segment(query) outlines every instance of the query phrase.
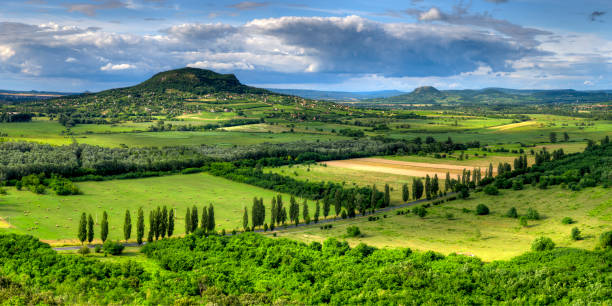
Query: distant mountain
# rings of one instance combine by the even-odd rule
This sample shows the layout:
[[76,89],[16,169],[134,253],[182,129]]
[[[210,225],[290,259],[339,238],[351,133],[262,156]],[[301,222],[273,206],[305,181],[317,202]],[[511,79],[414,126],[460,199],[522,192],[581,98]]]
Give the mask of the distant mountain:
[[612,101],[612,92],[604,90],[600,91],[578,91],[570,89],[552,90],[522,90],[499,88],[488,88],[477,90],[439,90],[430,86],[415,88],[414,92],[385,98],[376,98],[363,101],[364,103],[373,104],[478,104],[482,103],[491,104],[515,104],[538,103],[568,103],[579,102],[583,103],[588,102],[608,102]]
[[303,98],[319,100],[338,101],[354,101],[377,98],[385,98],[402,94],[405,92],[394,90],[360,92],[327,91],[295,89],[282,89],[268,88],[267,90],[277,93],[298,96]]
[[50,92],[40,91],[25,91],[3,90],[0,89],[0,103],[4,102],[13,103],[17,103],[30,101],[37,100],[48,99],[66,96],[70,95],[74,95],[75,93]]
[[144,92],[152,92],[167,93],[170,91],[176,91],[198,95],[225,92],[223,93],[252,94],[266,94],[271,92],[264,89],[256,88],[241,84],[234,74],[220,74],[210,70],[187,67],[158,73],[149,79],[135,86],[109,90],[100,93],[111,93],[119,91],[124,92],[129,92],[137,94]]

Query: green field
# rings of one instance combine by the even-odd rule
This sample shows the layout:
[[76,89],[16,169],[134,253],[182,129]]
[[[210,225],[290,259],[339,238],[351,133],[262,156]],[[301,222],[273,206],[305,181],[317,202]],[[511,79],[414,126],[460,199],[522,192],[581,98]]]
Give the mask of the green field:
[[[108,211],[110,223],[110,239],[123,239],[122,228],[126,208],[131,211],[133,224],[135,224],[137,208],[142,207],[145,211],[145,224],[148,229],[148,213],[150,209],[165,205],[176,210],[176,221],[175,234],[184,234],[184,217],[187,208],[196,205],[201,213],[201,207],[213,203],[215,207],[217,230],[225,229],[229,231],[242,228],[243,207],[247,206],[250,212],[253,197],[263,197],[265,206],[269,207],[271,199],[276,193],[272,191],[215,177],[204,173],[199,174],[179,175],[138,179],[77,183],[83,194],[72,196],[59,196],[50,194],[38,195],[28,191],[18,191],[13,188],[7,188],[8,194],[0,196],[0,216],[11,226],[0,231],[30,234],[56,244],[66,244],[75,242],[80,214],[84,212],[91,213],[98,224],[104,211]],[[285,202],[289,203],[289,195],[283,195]],[[96,226],[96,233],[100,229]]]
[[[377,221],[368,221],[362,218],[334,223],[332,230],[322,230],[317,226],[289,230],[278,233],[276,237],[285,237],[307,242],[324,240],[331,237],[346,239],[352,246],[362,243],[379,247],[408,247],[419,250],[432,250],[446,254],[459,253],[476,256],[488,261],[502,259],[508,259],[529,251],[532,241],[539,236],[549,236],[559,247],[567,247],[593,249],[601,232],[612,230],[612,189],[597,187],[575,192],[556,187],[545,190],[529,187],[521,191],[502,190],[499,196],[489,196],[482,193],[473,193],[469,199],[448,202],[429,208],[426,218],[421,218],[413,214],[397,215],[393,212],[386,212],[387,218],[382,217]],[[516,207],[520,215],[525,213],[528,208],[535,208],[543,218],[538,221],[530,221],[527,227],[520,226],[517,219],[503,217],[510,207]],[[346,227],[357,225],[366,236],[359,238],[345,238]],[[475,206],[482,203],[491,209],[491,215],[477,216],[474,212]],[[570,229],[577,226],[583,234],[584,240],[574,241],[570,239]],[[563,217],[570,217],[578,222],[574,224],[565,225],[560,222]],[[463,208],[470,209],[468,213],[462,212]],[[446,216],[449,212],[453,217]]]

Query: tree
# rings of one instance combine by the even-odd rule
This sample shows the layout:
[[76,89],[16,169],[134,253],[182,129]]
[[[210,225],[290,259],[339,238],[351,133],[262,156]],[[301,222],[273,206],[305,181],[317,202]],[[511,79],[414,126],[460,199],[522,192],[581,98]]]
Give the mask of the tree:
[[323,200],[323,215],[326,220],[328,216],[330,211],[331,205],[329,198],[329,197],[326,196]]
[[[439,188],[439,180],[437,176],[437,174],[435,174],[433,180],[432,178],[431,187],[431,193],[434,197],[438,194]],[[476,174],[476,172],[473,173]]]
[[388,184],[385,184],[384,198],[383,203],[384,207],[388,207],[390,204],[390,188]]
[[191,231],[192,226],[191,221],[191,215],[190,208],[187,208],[185,219],[185,234],[189,234]]
[[246,206],[244,207],[243,220],[243,229],[247,230],[246,229],[248,228],[249,217],[248,219],[248,214]]
[[509,209],[505,216],[511,218],[518,218],[518,213],[515,207],[513,207]]
[[476,208],[476,214],[479,215],[488,215],[490,211],[488,207],[486,205],[482,204],[478,204]]
[[550,132],[549,137],[551,143],[556,143],[557,141],[557,136],[556,132]]
[[423,183],[421,179],[420,178],[417,178],[413,179],[413,198],[416,200],[420,199],[422,197],[424,189]]
[[108,225],[109,227],[108,220],[108,216],[105,210],[103,213],[103,216],[101,224],[101,238],[102,242],[105,242],[108,236]]
[[277,216],[276,198],[274,196],[272,199],[270,213],[270,225],[272,226],[276,224]]
[[149,228],[147,240],[148,242],[152,242],[154,241],[155,231],[155,211],[153,210],[151,210],[149,216]]
[[372,188],[370,202],[370,208],[372,209],[376,209],[377,207],[377,203],[376,198],[377,192],[376,185],[373,185]]
[[299,203],[298,205],[294,197],[295,196],[291,196],[290,201],[290,209],[289,214],[290,221],[295,223],[296,225],[296,227],[299,223]]
[[94,237],[94,221],[92,216],[91,213],[88,217],[87,228],[87,240],[90,244],[93,241]]
[[189,231],[193,232],[197,229],[199,222],[198,217],[198,213],[197,208],[195,205],[192,207],[191,214],[191,230]]
[[318,223],[320,214],[320,206],[319,201],[316,201],[314,217],[314,222],[317,223]]
[[166,206],[163,206],[160,217],[160,229],[159,231],[162,238],[162,239],[166,236],[168,224],[168,211]]
[[282,207],[281,214],[280,213],[281,219],[282,224],[285,224],[287,219],[287,211],[285,207]]
[[278,196],[277,194],[276,205],[276,218],[277,224],[279,224],[283,223],[282,211],[285,209],[283,206],[282,196],[279,194]]
[[142,244],[142,239],[144,235],[144,229],[145,231],[144,224],[144,213],[142,207],[140,207],[138,211],[137,224],[137,241],[139,245]]
[[342,193],[341,189],[336,189],[335,193],[334,202],[334,206],[336,218],[339,214],[340,215],[342,207]]
[[78,239],[81,241],[82,245],[87,238],[87,218],[86,213],[82,213],[79,224],[78,233]]
[[566,132],[565,131],[563,135],[564,139],[564,142],[568,142],[570,138],[568,133]]
[[407,184],[403,184],[402,187],[402,198],[403,202],[407,202],[409,199],[409,189]]
[[161,219],[162,216],[160,207],[158,206],[154,214],[154,226],[155,232],[154,230],[155,240],[158,240],[160,236],[162,228]]
[[174,220],[174,209],[171,209],[169,210],[168,219],[167,236],[170,237],[173,235],[175,223]]
[[303,206],[303,213],[302,211],[303,218],[306,224],[308,224],[310,223],[310,219],[308,207],[307,201],[308,200],[304,199]]
[[426,175],[425,186],[425,191],[426,197],[428,200],[431,199],[431,180],[429,176],[430,175]]
[[580,230],[576,227],[573,227],[571,231],[571,236],[572,240],[580,240],[581,238],[581,234]]
[[202,211],[202,215],[201,219],[200,228],[206,232],[208,231],[208,222],[209,220],[208,215],[208,211],[206,207],[207,206],[204,206]]
[[446,192],[451,189],[451,184],[450,173],[448,172],[446,173],[445,184],[445,192]]
[[214,231],[214,230],[216,226],[215,221],[215,217],[214,208],[213,204],[210,204],[208,210],[208,231],[210,232]]
[[555,244],[550,238],[546,237],[538,237],[532,244],[532,251],[543,251],[550,250],[554,249],[555,245]]
[[132,229],[131,218],[129,210],[126,209],[126,211],[124,221],[124,229],[123,227],[124,233],[124,238],[126,242],[128,241],[131,236]]

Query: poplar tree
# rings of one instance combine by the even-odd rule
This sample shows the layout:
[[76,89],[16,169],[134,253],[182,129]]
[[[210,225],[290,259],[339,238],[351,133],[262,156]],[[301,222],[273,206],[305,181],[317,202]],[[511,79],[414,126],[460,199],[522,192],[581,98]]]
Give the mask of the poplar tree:
[[446,173],[445,184],[445,192],[447,192],[450,188],[451,183],[450,176],[449,172]]
[[216,226],[215,219],[214,207],[213,204],[210,204],[208,210],[208,228],[209,232],[215,231],[214,230]]
[[328,196],[326,196],[323,201],[323,215],[326,220],[329,215],[330,209],[330,201]]
[[407,202],[409,199],[409,189],[407,184],[403,184],[402,189],[402,198],[403,202]]
[[431,180],[429,176],[430,175],[426,175],[425,186],[425,191],[426,197],[428,200],[431,199]]
[[170,237],[173,235],[175,223],[174,218],[174,209],[170,209],[169,212],[168,217],[168,221],[167,236]]
[[285,207],[282,207],[281,214],[280,213],[281,217],[281,221],[283,225],[286,223],[287,217],[287,211]]
[[108,236],[108,225],[109,227],[108,220],[108,216],[105,210],[103,213],[103,216],[101,224],[101,239],[103,243],[105,242]]
[[308,224],[310,223],[310,219],[308,207],[307,201],[308,200],[304,199],[303,206],[303,213],[302,211],[303,218],[306,224]]
[[377,208],[377,200],[376,202],[377,192],[376,185],[373,185],[372,188],[371,196],[370,201],[370,208],[374,210],[375,209]]
[[94,222],[93,218],[91,214],[90,213],[88,217],[87,228],[87,240],[90,244],[93,241],[94,237]]
[[187,208],[185,219],[185,233],[188,234],[191,232],[192,225],[191,224],[191,215],[190,208]]
[[493,167],[492,163],[490,163],[489,168],[487,174],[489,178],[493,178]]
[[203,208],[201,220],[200,227],[205,232],[209,231],[208,230],[208,224],[209,220],[208,215],[208,211],[205,205]]
[[129,210],[126,209],[126,211],[124,221],[124,229],[123,227],[124,233],[124,238],[126,242],[128,241],[131,236],[132,229],[131,218]]
[[424,188],[422,180],[419,178],[417,178],[413,180],[413,196],[415,200],[416,200],[420,199],[423,195]]
[[161,233],[162,228],[161,215],[161,210],[159,206],[158,206],[154,214],[154,218],[155,230],[154,232],[155,236],[155,240],[158,240]]
[[296,201],[294,197],[295,196],[291,196],[290,201],[290,208],[289,215],[290,221],[295,223],[296,225],[299,224],[299,206]]
[[140,207],[138,211],[137,224],[137,241],[139,245],[141,245],[143,240],[142,239],[144,236],[144,229],[145,231],[144,224],[144,213],[142,207]]
[[249,217],[248,219],[248,214],[246,206],[244,207],[243,220],[243,228],[245,231],[248,227]]
[[385,184],[384,199],[384,207],[388,207],[390,204],[390,188],[388,184]]
[[191,216],[191,227],[190,232],[194,232],[197,228],[199,223],[197,207],[195,205],[192,207]]
[[161,227],[160,234],[163,239],[166,236],[168,223],[168,211],[166,206],[163,206],[161,213],[160,223]]
[[78,233],[78,239],[81,241],[82,245],[87,238],[87,217],[86,213],[82,213],[79,224]]
[[257,197],[254,197],[253,200],[251,211],[251,216],[253,228],[257,227],[259,224],[259,201]]
[[342,207],[342,193],[340,189],[336,189],[334,200],[334,204],[335,212],[336,217],[338,217],[340,215]]
[[281,195],[277,195],[276,204],[276,210],[277,224],[280,224],[284,222],[282,216],[282,212],[285,208],[283,207],[283,203]]
[[439,188],[439,180],[437,176],[437,174],[435,174],[433,179],[431,183],[431,193],[434,197],[438,194]]
[[276,206],[276,199],[274,196],[272,199],[270,213],[270,224],[275,226],[277,218],[276,213],[277,215]]
[[149,216],[149,228],[147,240],[148,242],[152,242],[154,241],[155,229],[155,221],[154,210],[151,210]]
[[320,214],[320,205],[318,199],[316,202],[314,217],[314,222],[317,223],[318,223]]

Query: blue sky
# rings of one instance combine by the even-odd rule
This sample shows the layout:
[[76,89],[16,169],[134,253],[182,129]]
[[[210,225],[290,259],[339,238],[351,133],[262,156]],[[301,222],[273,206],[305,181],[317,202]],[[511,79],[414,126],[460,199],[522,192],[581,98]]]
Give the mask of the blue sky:
[[264,87],[359,91],[395,89],[409,91],[418,86],[429,85],[444,89],[483,88],[487,87],[534,88],[612,89],[612,2],[608,0],[564,1],[541,0],[403,1],[200,1],[152,0],[4,0],[0,12],[0,88],[22,90],[93,91],[136,84],[157,72],[187,66],[210,69],[225,73],[235,73],[243,83]]

